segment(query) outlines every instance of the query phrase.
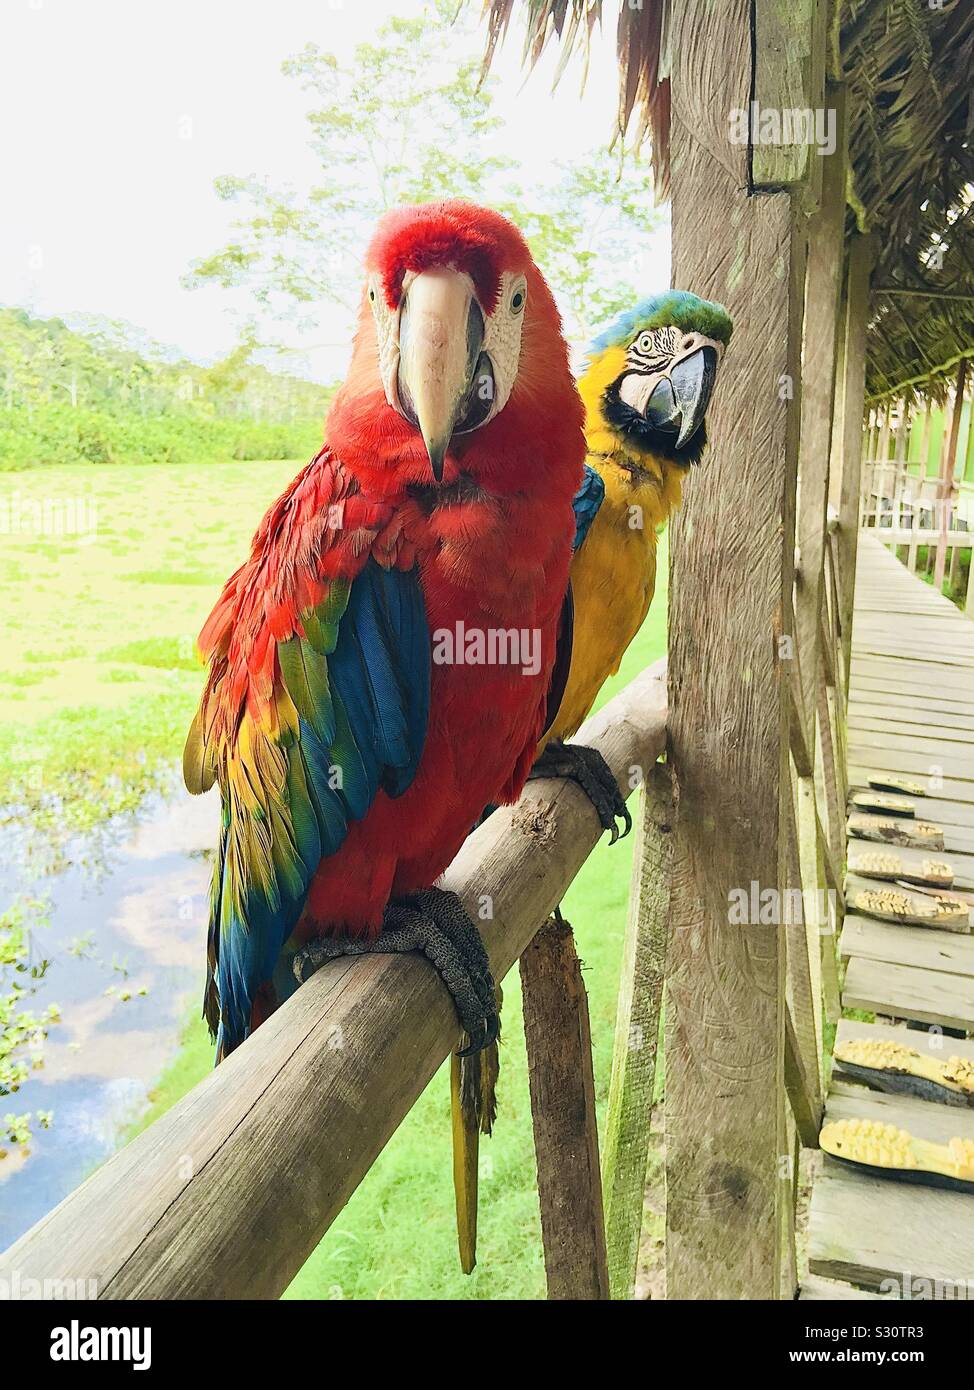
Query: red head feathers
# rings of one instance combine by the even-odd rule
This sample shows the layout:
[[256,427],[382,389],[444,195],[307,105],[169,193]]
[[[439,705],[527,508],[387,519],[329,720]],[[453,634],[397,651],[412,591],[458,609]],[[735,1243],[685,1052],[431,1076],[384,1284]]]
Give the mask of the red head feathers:
[[380,274],[388,307],[393,310],[399,306],[404,276],[410,271],[417,272],[450,265],[470,276],[484,313],[493,313],[497,305],[502,270],[523,269],[531,262],[531,254],[520,232],[508,219],[497,213],[460,199],[394,210],[382,219],[367,252],[366,265]]
[[501,214],[458,199],[395,210],[381,220],[366,255],[366,283],[350,371],[329,415],[325,441],[360,478],[387,495],[409,483],[452,482],[462,472],[503,491],[516,488],[525,468],[558,467],[559,457],[577,461],[583,420],[554,299],[520,231]]

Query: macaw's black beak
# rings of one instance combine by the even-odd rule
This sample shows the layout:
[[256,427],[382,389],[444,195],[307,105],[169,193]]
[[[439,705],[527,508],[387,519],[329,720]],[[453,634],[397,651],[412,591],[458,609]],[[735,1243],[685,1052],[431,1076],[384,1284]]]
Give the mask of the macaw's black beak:
[[696,349],[676,363],[654,389],[645,408],[645,419],[655,428],[668,435],[676,435],[675,448],[680,449],[693,437],[704,420],[716,377],[717,367],[717,352],[713,347],[705,346]]

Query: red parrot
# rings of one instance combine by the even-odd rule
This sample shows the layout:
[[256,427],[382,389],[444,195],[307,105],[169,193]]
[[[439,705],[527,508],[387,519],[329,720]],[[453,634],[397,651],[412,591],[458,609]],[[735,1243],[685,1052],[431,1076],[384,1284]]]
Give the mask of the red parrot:
[[339,954],[421,949],[448,984],[473,1052],[497,1035],[495,991],[482,941],[456,896],[434,887],[487,803],[513,803],[522,789],[542,732],[575,531],[572,502],[584,469],[583,417],[554,300],[518,229],[498,213],[458,200],[396,210],[383,218],[367,251],[362,302],[350,370],[326,421],[324,446],[267,513],[253,541],[250,557],[229,579],[198,641],[210,669],[183,758],[187,787],[196,793],[220,784],[223,824],[213,885],[204,1012],[223,1058],[316,967]]

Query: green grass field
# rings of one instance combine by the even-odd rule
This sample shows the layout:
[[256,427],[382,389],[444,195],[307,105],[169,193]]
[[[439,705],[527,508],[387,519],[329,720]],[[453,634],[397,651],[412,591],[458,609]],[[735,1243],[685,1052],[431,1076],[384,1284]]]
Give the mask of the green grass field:
[[[0,721],[6,731],[0,744],[0,779],[9,787],[24,786],[27,810],[43,828],[55,816],[77,827],[93,826],[111,810],[133,805],[178,756],[202,678],[192,653],[196,634],[224,578],[240,562],[262,510],[296,469],[296,464],[227,463],[192,471],[182,467],[62,467],[7,476],[24,501],[88,497],[95,503],[93,536],[7,535],[0,551],[0,589],[10,618],[0,639]],[[295,1298],[523,1299],[545,1296],[518,977],[515,970],[505,983],[500,1114],[493,1138],[483,1144],[479,1268],[467,1279],[458,1271],[453,1220],[447,1068],[439,1072],[288,1292]],[[606,1099],[632,848],[632,837],[613,847],[602,841],[568,893],[564,909],[574,926],[589,991],[600,1115]],[[160,1082],[141,1128],[193,1086],[211,1066],[211,1048],[201,1023],[188,1024],[182,1048]],[[603,690],[603,701],[665,651],[665,552],[658,597],[618,676]]]
[[201,673],[194,652],[195,638],[224,579],[244,557],[260,513],[297,469],[293,462],[217,464],[198,469],[175,465],[138,466],[68,465],[4,474],[0,488],[0,583],[5,619],[0,636],[0,805],[21,804],[34,827],[51,832],[93,827],[113,812],[134,807],[178,754],[200,689]]

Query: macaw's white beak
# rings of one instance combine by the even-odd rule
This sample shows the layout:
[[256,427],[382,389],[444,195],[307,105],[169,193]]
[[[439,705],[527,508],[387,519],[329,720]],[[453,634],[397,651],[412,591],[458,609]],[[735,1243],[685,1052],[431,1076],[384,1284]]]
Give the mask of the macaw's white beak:
[[435,481],[441,481],[444,458],[456,425],[468,414],[484,337],[484,319],[468,276],[448,268],[437,268],[418,273],[406,289],[400,308],[398,391],[401,413],[419,429],[427,449]]

